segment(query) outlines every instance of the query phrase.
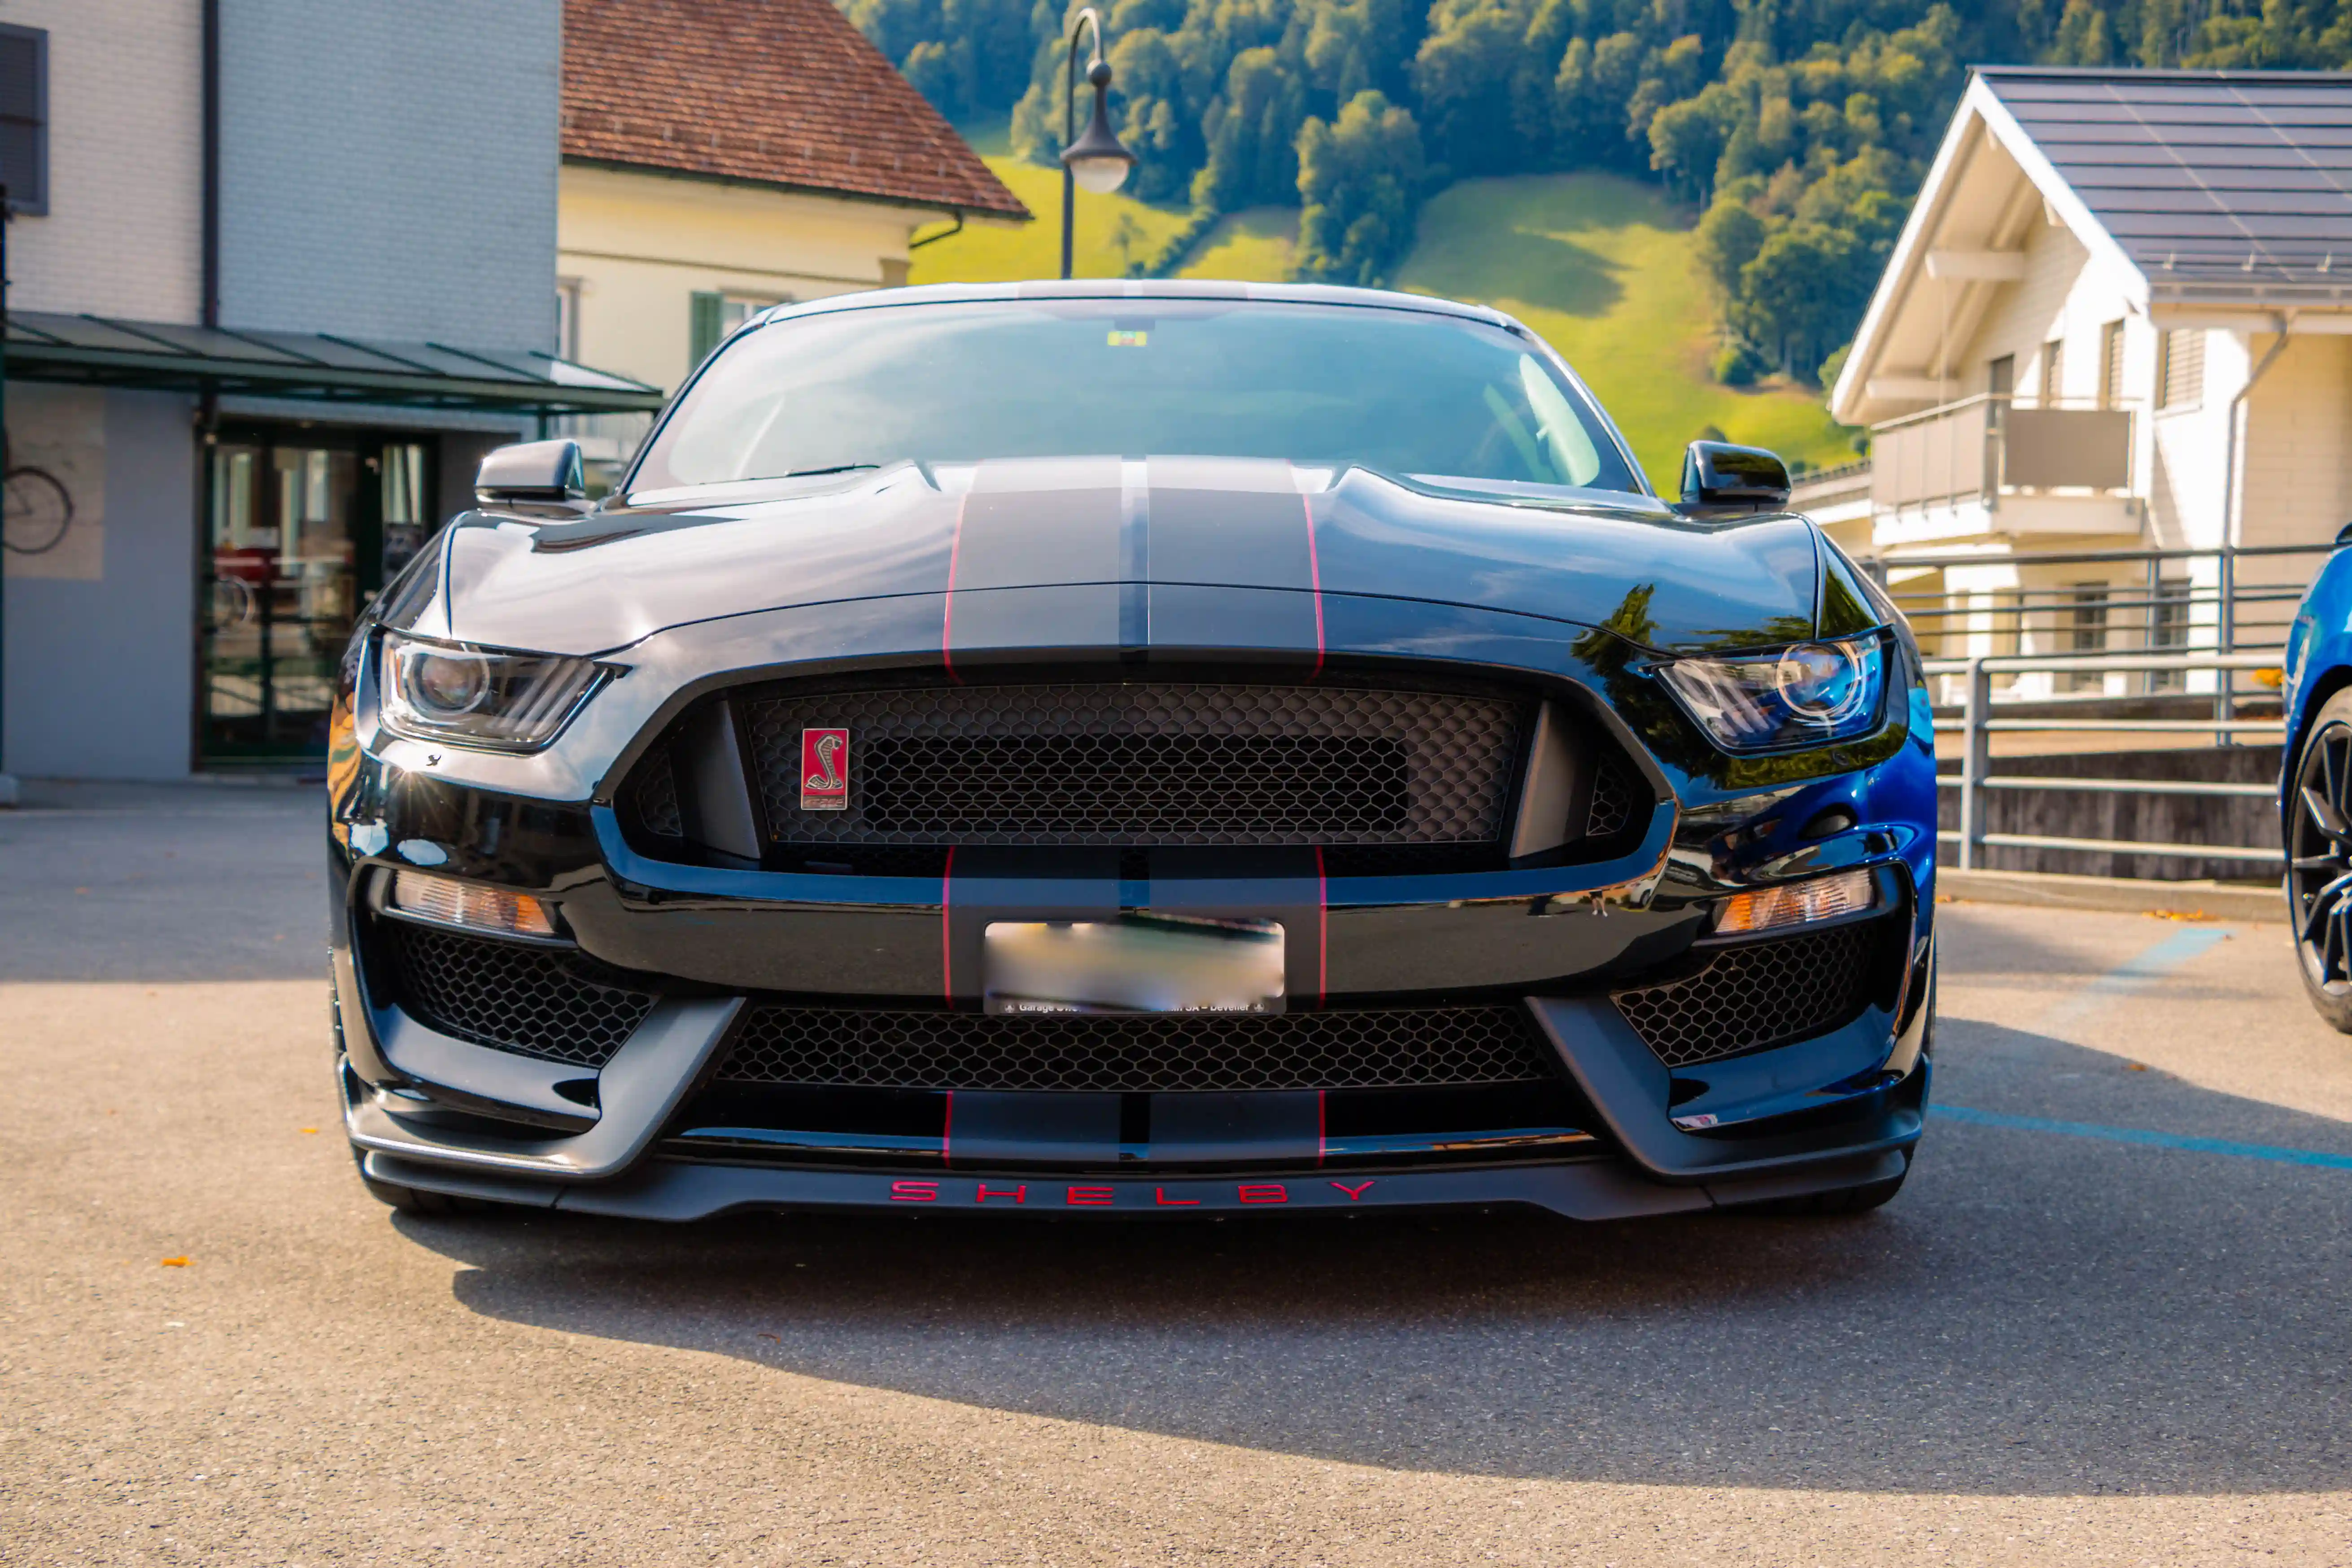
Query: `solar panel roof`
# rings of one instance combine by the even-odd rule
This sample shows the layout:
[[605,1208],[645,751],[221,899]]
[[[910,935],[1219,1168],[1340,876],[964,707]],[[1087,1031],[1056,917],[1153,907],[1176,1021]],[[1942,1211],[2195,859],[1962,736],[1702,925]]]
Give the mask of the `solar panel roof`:
[[1981,68],[1984,83],[2160,294],[2334,297],[2352,285],[2352,73],[2053,70],[2025,68]]

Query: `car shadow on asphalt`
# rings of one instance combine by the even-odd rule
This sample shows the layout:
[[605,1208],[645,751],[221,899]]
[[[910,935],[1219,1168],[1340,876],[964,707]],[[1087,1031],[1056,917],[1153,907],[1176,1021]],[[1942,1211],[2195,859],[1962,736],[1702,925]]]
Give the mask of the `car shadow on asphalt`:
[[[1523,1214],[1141,1223],[765,1215],[677,1227],[552,1215],[398,1220],[411,1239],[463,1264],[452,1289],[467,1309],[515,1324],[728,1355],[780,1371],[997,1409],[1394,1468],[1639,1483],[2047,1494],[2269,1491],[2338,1488],[2352,1461],[2347,1367],[2352,1367],[2352,1172],[1941,1120],[1904,1194],[1877,1214],[1826,1220],[1717,1215],[1588,1226]],[[2067,1094],[2013,1112],[2090,1118],[2129,1108],[2140,1123],[2294,1147],[2352,1152],[2347,1125],[2144,1074],[2058,1040],[1954,1020],[1945,1030],[1948,1057],[2032,1052]]]

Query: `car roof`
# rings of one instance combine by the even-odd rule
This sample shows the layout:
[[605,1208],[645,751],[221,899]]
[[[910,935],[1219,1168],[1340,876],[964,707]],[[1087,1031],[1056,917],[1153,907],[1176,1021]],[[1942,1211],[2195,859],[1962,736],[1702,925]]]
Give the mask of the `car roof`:
[[1430,296],[1380,289],[1319,284],[1225,281],[1208,279],[1076,279],[940,284],[859,291],[774,307],[755,319],[761,322],[854,310],[904,307],[926,304],[1044,300],[1226,300],[1403,309],[1459,318],[1507,328],[1518,325],[1512,318],[1491,308]]

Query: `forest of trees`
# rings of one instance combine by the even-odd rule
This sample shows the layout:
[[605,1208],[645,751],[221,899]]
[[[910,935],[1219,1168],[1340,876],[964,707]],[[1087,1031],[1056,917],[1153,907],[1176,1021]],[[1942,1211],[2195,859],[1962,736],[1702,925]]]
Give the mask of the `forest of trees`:
[[[1172,269],[1219,215],[1258,204],[1297,205],[1302,213],[1294,266],[1301,278],[1372,284],[1405,253],[1421,199],[1446,181],[1475,175],[1594,168],[1659,181],[1701,213],[1696,243],[1718,291],[1723,345],[1716,373],[1735,383],[1776,370],[1810,379],[1843,350],[1973,62],[2339,68],[2352,62],[2351,0],[1113,0],[1104,5],[1119,134],[1141,159],[1131,189],[1145,200],[1190,206],[1194,220],[1142,270]],[[1061,0],[839,0],[849,16],[951,120],[1010,114],[1016,151],[1048,163],[1060,145],[1064,15]]]

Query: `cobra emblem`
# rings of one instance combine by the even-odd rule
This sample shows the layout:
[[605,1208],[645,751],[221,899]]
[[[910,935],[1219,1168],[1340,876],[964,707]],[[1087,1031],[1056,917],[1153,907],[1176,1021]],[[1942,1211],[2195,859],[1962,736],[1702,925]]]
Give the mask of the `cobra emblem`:
[[839,792],[843,787],[843,782],[835,760],[846,742],[837,733],[820,736],[813,744],[819,772],[808,775],[803,783],[806,790],[828,793]]

